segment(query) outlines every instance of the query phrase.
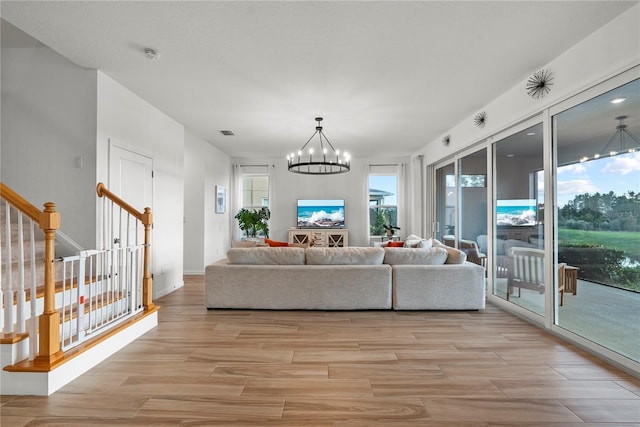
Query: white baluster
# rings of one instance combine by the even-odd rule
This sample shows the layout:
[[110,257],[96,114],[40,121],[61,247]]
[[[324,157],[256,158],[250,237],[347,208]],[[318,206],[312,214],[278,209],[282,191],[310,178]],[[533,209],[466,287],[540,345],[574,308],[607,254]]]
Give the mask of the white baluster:
[[[4,322],[4,306],[8,307],[10,304],[5,304],[4,297],[2,276],[3,272],[1,262],[0,263],[0,331],[2,331]],[[2,237],[0,232],[0,260],[2,255]],[[1,203],[0,208],[1,210]],[[6,238],[5,241],[6,244]],[[5,269],[6,271],[6,266]]]
[[30,240],[31,252],[30,256],[31,266],[30,302],[30,307],[29,336],[29,360],[34,360],[37,354],[38,341],[37,336],[38,327],[37,304],[37,292],[36,269],[35,246],[35,225],[32,219],[30,220]]
[[18,278],[16,304],[16,333],[26,333],[26,299],[24,271],[25,267],[24,262],[24,239],[23,218],[23,214],[19,212],[18,217]]
[[3,288],[3,295],[6,303],[4,313],[4,322],[3,333],[8,334],[13,333],[14,319],[13,302],[12,279],[12,271],[11,264],[12,266],[11,253],[11,234],[10,211],[10,207],[9,203],[5,203],[6,211],[5,221],[6,227],[6,279]]
[[82,341],[85,335],[84,328],[85,296],[85,265],[87,261],[86,258],[86,251],[80,252],[80,257],[78,267],[77,292],[77,335],[78,341]]

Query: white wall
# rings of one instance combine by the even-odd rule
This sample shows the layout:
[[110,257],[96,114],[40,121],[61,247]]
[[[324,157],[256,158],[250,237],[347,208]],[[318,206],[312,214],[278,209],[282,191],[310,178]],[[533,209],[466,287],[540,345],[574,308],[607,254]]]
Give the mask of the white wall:
[[184,168],[185,172],[184,187],[184,274],[204,274],[204,268],[218,259],[224,258],[227,250],[230,246],[230,220],[233,216],[229,204],[224,214],[216,214],[215,209],[215,193],[216,185],[224,186],[229,194],[230,187],[231,165],[229,156],[207,142],[188,134],[185,137],[185,145]]
[[[1,124],[2,144],[0,155],[1,159],[2,181],[40,209],[45,202],[54,202],[61,216],[61,230],[84,247],[94,248],[96,146],[95,141],[96,117],[96,71],[80,68],[48,47],[12,48],[2,48],[1,55],[2,79],[1,84],[2,120]],[[76,158],[81,159],[82,167],[75,167]]]
[[[345,228],[349,230],[349,246],[370,246],[367,220],[369,213],[368,195],[367,195],[369,164],[408,163],[408,158],[388,159],[352,158],[350,172],[334,175],[320,176],[296,174],[288,171],[286,159],[240,159],[236,158],[231,160],[234,164],[251,165],[272,165],[270,204],[271,213],[270,228],[270,237],[275,240],[287,241],[288,237],[288,230],[297,225],[296,206],[298,199],[345,199]],[[233,220],[233,229],[237,228],[237,221]]]
[[[527,95],[525,89],[526,79],[478,111],[485,111],[487,115],[487,124],[481,129],[473,125],[473,115],[466,118],[439,137],[425,146],[418,154],[425,154],[425,164],[435,163],[474,143],[482,140],[606,79],[622,72],[640,63],[640,5],[636,5],[580,42],[563,54],[548,64],[540,64],[540,68],[548,69],[553,73],[554,79],[551,91],[546,97],[536,100]],[[443,136],[449,134],[452,142],[446,147],[441,143]]]
[[119,145],[130,150],[152,157],[154,166],[153,203],[152,210],[154,223],[152,245],[153,296],[157,298],[183,286],[183,266],[184,166],[184,127],[130,91],[102,72],[97,73],[97,169],[96,180],[108,183],[108,160],[109,140],[114,141]]

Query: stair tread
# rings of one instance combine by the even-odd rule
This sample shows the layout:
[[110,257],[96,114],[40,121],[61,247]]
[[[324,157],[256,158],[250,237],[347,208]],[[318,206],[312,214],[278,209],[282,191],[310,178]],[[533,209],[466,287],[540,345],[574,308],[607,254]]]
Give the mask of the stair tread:
[[[45,285],[37,285],[36,288],[36,298],[43,298],[45,291]],[[63,292],[63,281],[61,280],[55,282],[55,293],[57,294]],[[89,285],[93,282],[100,280],[100,279],[94,276],[94,277],[85,276],[85,285]],[[26,300],[28,303],[31,299],[31,289],[26,287],[25,292],[26,296]],[[74,278],[72,282],[72,288],[77,288],[77,278]],[[13,304],[17,304],[17,295],[14,295],[14,299]]]
[[157,311],[162,307],[156,305],[150,309],[147,309],[131,317],[115,327],[87,340],[81,344],[65,352],[63,357],[49,365],[41,363],[36,360],[30,361],[27,359],[12,365],[5,366],[3,369],[9,372],[49,372],[67,362],[78,356],[114,335],[122,331]]

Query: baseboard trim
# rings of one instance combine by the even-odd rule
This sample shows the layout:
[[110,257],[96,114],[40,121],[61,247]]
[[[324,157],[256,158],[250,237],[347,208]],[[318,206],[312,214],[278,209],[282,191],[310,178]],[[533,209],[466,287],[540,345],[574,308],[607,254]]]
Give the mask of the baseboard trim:
[[153,312],[119,332],[105,339],[99,343],[87,349],[49,372],[13,372],[2,370],[0,374],[1,382],[0,395],[29,395],[48,396],[94,367],[150,330],[158,325],[158,309]]

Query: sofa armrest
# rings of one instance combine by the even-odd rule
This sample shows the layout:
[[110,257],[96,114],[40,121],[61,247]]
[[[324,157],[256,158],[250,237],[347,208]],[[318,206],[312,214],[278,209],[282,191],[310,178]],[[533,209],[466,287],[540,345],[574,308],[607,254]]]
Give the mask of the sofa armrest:
[[393,265],[393,308],[399,310],[476,310],[485,308],[485,270],[481,267],[468,261],[463,264],[426,266],[412,265]]

